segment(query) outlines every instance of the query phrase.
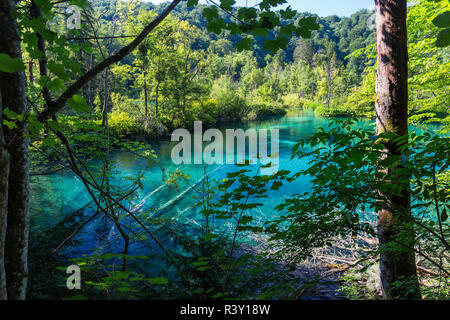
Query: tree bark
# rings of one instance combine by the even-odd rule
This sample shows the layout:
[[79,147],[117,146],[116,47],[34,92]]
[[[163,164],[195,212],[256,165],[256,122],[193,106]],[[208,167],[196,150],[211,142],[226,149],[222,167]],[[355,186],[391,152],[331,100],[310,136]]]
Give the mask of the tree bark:
[[[25,134],[26,126],[18,123],[18,128],[10,129],[4,126],[3,130],[9,155],[10,172],[8,177],[7,208],[7,222],[5,248],[4,260],[7,283],[7,299],[25,299],[28,271],[27,257],[28,253],[29,209],[29,174],[28,151],[28,139]],[[3,108],[8,108],[17,114],[23,114],[26,109],[26,102],[25,91],[26,77],[22,70],[14,73],[0,73],[0,85]],[[0,2],[0,25],[2,25],[2,35],[0,39],[0,52],[8,55],[13,58],[21,58],[20,39],[16,19],[11,15],[15,5],[13,0],[5,0]]]
[[104,92],[104,97],[102,112],[102,121],[101,126],[104,127],[105,127],[108,121],[108,106],[109,100],[108,77],[108,68],[106,68],[103,75],[104,84],[103,82]]
[[[377,75],[376,88],[377,96],[375,108],[376,112],[377,135],[389,132],[402,136],[408,135],[408,73],[407,32],[406,25],[407,9],[406,0],[376,0],[377,36]],[[402,193],[394,195],[378,192],[382,202],[382,208],[378,211],[377,231],[379,235],[380,254],[380,276],[382,291],[384,299],[420,299],[420,292],[417,277],[414,250],[415,241],[413,228],[410,223],[411,215],[409,184],[409,178],[405,183],[396,178],[398,167],[384,171],[391,181],[402,187]],[[380,139],[386,148],[381,159],[402,155],[399,144],[395,143],[390,139]]]
[[[6,231],[7,225],[7,214],[8,192],[9,161],[9,158],[4,138],[3,129],[0,124],[0,300],[6,300],[7,296],[6,277],[4,260],[5,252]],[[2,110],[1,91],[0,94],[0,119],[2,119]]]

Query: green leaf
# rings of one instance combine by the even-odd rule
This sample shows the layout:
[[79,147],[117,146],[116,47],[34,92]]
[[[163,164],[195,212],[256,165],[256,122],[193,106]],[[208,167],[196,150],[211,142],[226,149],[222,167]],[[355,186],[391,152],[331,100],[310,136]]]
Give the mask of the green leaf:
[[292,35],[296,30],[296,28],[292,25],[285,25],[280,27],[280,35],[284,36],[291,37]]
[[230,11],[234,8],[232,6],[237,2],[234,0],[221,0],[220,6],[225,10]]
[[70,3],[73,5],[75,5],[81,8],[82,9],[87,9],[89,4],[88,1],[89,0],[70,0]]
[[47,88],[52,92],[56,92],[59,90],[64,90],[65,88],[65,87],[64,83],[62,79],[57,78],[55,79],[54,79],[47,84]]
[[75,95],[67,101],[67,105],[75,110],[75,111],[80,112],[88,112],[91,110],[86,101],[85,98],[79,95]]
[[60,128],[57,122],[53,120],[49,120],[48,122],[48,126],[52,129],[56,131],[60,131]]
[[282,4],[286,3],[286,0],[262,0],[259,4],[260,9],[263,10],[270,10],[271,7],[275,7]]
[[187,0],[187,7],[193,7],[197,5],[198,4],[198,0]]
[[6,107],[6,108],[3,109],[3,114],[7,117],[12,120],[20,120],[22,118],[20,114],[18,114],[15,112]]
[[218,236],[219,235],[210,233],[208,234],[204,237],[205,241],[209,241],[218,237]]
[[297,11],[293,10],[290,6],[284,10],[280,10],[280,16],[284,19],[292,19],[297,15]]
[[445,47],[450,45],[450,28],[448,28],[446,29],[441,31],[438,35],[436,42],[436,46],[439,47]]
[[212,19],[218,18],[218,11],[216,7],[206,7],[203,11],[202,15],[203,15],[204,19],[205,18],[209,21],[214,20]]
[[450,27],[450,11],[447,11],[443,13],[437,16],[437,17],[433,19],[432,23],[438,27],[443,28],[445,28]]
[[151,284],[160,285],[167,285],[168,283],[168,279],[166,278],[161,277],[157,277],[155,278],[150,278],[146,279],[147,282]]
[[253,40],[251,38],[247,37],[248,38],[243,38],[240,42],[236,44],[236,48],[238,51],[249,50],[251,49],[251,45]]
[[40,7],[43,13],[49,13],[51,10],[53,5],[52,4],[50,1],[51,0],[34,0],[35,4],[39,7]]
[[441,214],[441,221],[444,222],[448,219],[448,216],[446,208],[444,208]]
[[316,30],[320,29],[320,25],[315,21],[317,21],[317,17],[304,17],[298,21],[298,26],[302,28],[304,28],[308,30]]
[[92,47],[89,43],[83,42],[81,46],[82,50],[87,53],[92,53],[93,51]]
[[0,71],[8,73],[12,73],[17,71],[21,71],[25,70],[25,66],[23,62],[20,58],[12,58],[8,55],[1,53],[0,54]]
[[71,297],[63,298],[63,300],[89,300],[86,297],[80,294],[76,294],[78,295],[75,295]]
[[268,30],[263,28],[255,28],[253,31],[253,35],[256,36],[260,36],[266,38],[269,34]]
[[9,127],[7,128],[11,130],[16,128],[17,128],[17,127],[16,123],[5,119],[3,121],[3,125]]
[[53,61],[49,61],[47,65],[49,70],[58,77],[62,79],[66,80],[68,79],[68,75],[65,69],[63,64],[59,63],[56,62],[52,60]]

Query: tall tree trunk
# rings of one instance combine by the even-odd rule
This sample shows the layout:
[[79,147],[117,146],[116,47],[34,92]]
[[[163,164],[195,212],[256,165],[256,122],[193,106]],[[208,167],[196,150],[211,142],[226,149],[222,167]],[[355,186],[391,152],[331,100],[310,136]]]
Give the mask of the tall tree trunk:
[[[7,296],[6,277],[4,260],[5,252],[6,231],[7,225],[7,214],[8,192],[9,161],[8,157],[9,158],[4,137],[3,130],[2,126],[0,124],[0,300],[6,300]],[[0,119],[2,119],[2,110],[1,91],[0,94]]]
[[[7,283],[7,299],[25,299],[28,271],[27,259],[28,251],[29,207],[29,172],[28,149],[28,140],[26,136],[26,126],[20,124],[18,128],[11,129],[3,127],[6,142],[8,147],[10,166],[8,181],[8,192],[6,240],[4,260]],[[24,114],[26,107],[25,87],[26,81],[25,73],[21,71],[12,73],[0,73],[0,85],[3,108],[7,108],[18,114]],[[15,5],[13,0],[5,0],[0,2],[0,24],[2,28],[2,35],[0,39],[0,52],[15,58],[22,58],[17,22],[11,13]]]
[[[87,90],[88,94],[88,98],[89,106],[93,107],[94,96],[93,91],[92,85],[92,81],[89,81],[88,84]],[[92,67],[93,57],[93,53],[91,53],[90,52],[88,61],[86,61],[86,70],[90,70]]]
[[148,120],[148,94],[147,83],[146,76],[146,72],[144,69],[144,101],[145,111],[144,109],[145,115],[145,126],[147,126]]
[[[376,0],[377,36],[377,75],[376,88],[377,96],[375,110],[376,108],[377,135],[390,132],[403,136],[408,135],[408,89],[407,85],[408,77],[407,32],[406,25],[407,9],[406,0]],[[403,183],[395,179],[398,167],[386,172],[394,183],[402,186],[402,193],[395,195],[378,193],[384,198],[382,208],[378,213],[378,230],[381,253],[380,262],[380,273],[383,298],[388,299],[404,298],[411,299],[420,299],[420,292],[417,277],[414,250],[414,233],[411,224],[411,214],[409,184],[409,180]],[[382,158],[401,156],[400,146],[388,138],[382,141],[386,149]]]
[[108,69],[105,69],[104,76],[104,97],[102,113],[102,126],[105,127],[108,120],[108,100],[109,96],[108,81]]
[[29,77],[29,83],[33,83],[34,82],[33,67],[33,61],[31,58],[28,63]]
[[155,92],[155,110],[156,122],[160,121],[159,120],[159,89],[160,83],[158,79],[157,82]]

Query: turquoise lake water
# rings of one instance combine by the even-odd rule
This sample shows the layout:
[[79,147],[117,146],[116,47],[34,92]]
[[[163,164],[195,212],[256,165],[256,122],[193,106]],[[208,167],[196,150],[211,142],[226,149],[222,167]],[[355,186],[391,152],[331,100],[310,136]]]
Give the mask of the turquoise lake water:
[[[135,201],[125,204],[131,209],[139,210],[154,214],[162,215],[186,222],[201,224],[196,189],[190,187],[203,178],[205,170],[204,165],[174,165],[171,159],[171,150],[176,143],[166,140],[151,144],[158,157],[159,165],[153,165],[141,159],[137,159],[131,154],[124,152],[117,152],[112,155],[114,174],[113,183],[118,187],[131,185],[127,178],[140,173],[144,174],[143,183],[143,189],[135,192]],[[63,219],[67,215],[84,207],[86,217],[93,213],[94,208],[85,207],[92,201],[80,179],[68,171],[51,174],[53,175],[32,177],[31,184],[31,204],[32,224],[34,229],[47,229]],[[226,126],[220,129],[236,129],[241,128],[245,130],[249,128],[270,130],[279,129],[279,170],[288,170],[294,173],[307,165],[309,159],[291,160],[291,149],[299,139],[309,136],[319,127],[326,127],[329,120],[319,117],[308,111],[299,111],[290,113],[282,118],[251,122],[237,126]],[[287,197],[311,189],[310,180],[304,178],[283,186],[278,191],[271,191],[267,198],[263,199],[264,206],[254,210],[251,214],[256,222],[262,222],[272,219],[277,212],[273,209]],[[116,244],[110,240],[116,236],[114,229],[99,220],[88,225],[80,237],[84,238],[85,244],[80,248],[80,252],[86,253],[104,246],[104,250],[109,250]],[[224,164],[207,166],[208,179],[219,181],[226,177],[226,173],[238,170],[237,166]],[[164,175],[179,169],[190,177],[188,181],[179,181],[177,189],[164,186]],[[362,120],[356,125],[362,127],[369,127],[371,122],[367,120]],[[258,166],[249,166],[257,171]]]
[[[128,208],[168,217],[175,218],[179,221],[193,223],[201,223],[196,188],[190,188],[204,177],[205,168],[202,164],[177,165],[173,164],[171,157],[172,148],[178,143],[166,140],[150,144],[158,156],[158,164],[152,164],[141,159],[137,159],[131,153],[121,152],[113,153],[111,158],[114,170],[113,183],[119,188],[131,185],[127,178],[143,173],[143,189],[135,192],[135,199],[130,203],[126,204]],[[31,202],[32,228],[36,230],[43,230],[51,227],[60,221],[66,216],[82,208],[87,218],[95,210],[87,205],[92,201],[80,179],[67,170],[50,175],[31,177]],[[325,118],[315,116],[313,112],[303,111],[292,112],[282,118],[271,119],[224,127],[220,130],[231,129],[265,129],[269,132],[273,129],[279,129],[279,170],[288,170],[294,173],[307,165],[308,159],[297,159],[291,160],[291,150],[297,141],[312,134],[318,127],[326,127],[329,121]],[[267,198],[263,199],[264,206],[258,208],[251,212],[255,222],[259,223],[272,219],[277,212],[273,209],[287,197],[311,189],[310,180],[304,178],[283,186],[278,191],[271,191]],[[110,250],[115,242],[110,240],[116,236],[113,226],[103,225],[101,221],[94,222],[84,228],[83,234],[79,236],[83,238],[85,243],[79,251],[86,253],[103,246],[107,246],[104,250]],[[206,168],[209,180],[215,180],[219,181],[225,178],[227,173],[241,169],[233,165],[226,164],[220,165],[213,164]],[[178,189],[166,187],[163,177],[179,169],[190,177],[187,181],[178,181]],[[370,127],[370,121],[362,120],[357,125],[361,127]],[[250,166],[256,173],[259,166]]]

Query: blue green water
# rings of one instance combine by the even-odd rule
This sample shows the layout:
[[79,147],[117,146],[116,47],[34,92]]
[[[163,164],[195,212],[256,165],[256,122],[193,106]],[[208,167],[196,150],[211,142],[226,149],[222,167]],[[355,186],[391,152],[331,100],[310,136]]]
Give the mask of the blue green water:
[[[173,218],[181,221],[201,224],[202,217],[199,213],[198,198],[198,188],[190,188],[204,177],[205,169],[204,165],[195,164],[185,165],[174,165],[171,159],[171,150],[176,143],[169,140],[164,140],[151,144],[158,157],[158,164],[150,163],[125,152],[116,152],[112,154],[111,161],[114,172],[112,182],[117,188],[130,186],[128,178],[143,173],[143,188],[134,193],[135,199],[131,202],[126,203],[127,207],[133,210],[138,210],[149,215],[155,214]],[[31,177],[31,210],[33,230],[43,230],[51,227],[69,214],[83,208],[86,218],[96,210],[87,206],[92,201],[80,179],[68,171],[62,171],[51,175]],[[282,118],[251,122],[238,125],[228,125],[221,129],[258,129],[279,129],[279,170],[288,170],[294,173],[308,165],[308,159],[291,159],[291,149],[299,139],[309,136],[319,127],[326,127],[329,120],[316,116],[312,112],[304,111],[295,111]],[[271,190],[267,197],[261,201],[265,204],[251,212],[255,222],[259,223],[272,219],[277,214],[274,208],[290,195],[307,191],[311,188],[309,179],[305,177],[283,186],[277,191]],[[109,249],[115,244],[111,240],[114,235],[113,227],[94,221],[84,229],[83,237],[84,239],[81,252],[88,252],[93,249],[97,249],[103,245],[108,245]],[[225,178],[228,172],[239,170],[235,165],[211,165],[206,168],[209,179],[219,181]],[[177,182],[178,188],[169,188],[165,183],[168,175],[178,169],[189,176],[188,181],[182,180]],[[357,125],[361,127],[370,127],[370,121],[362,120]],[[258,166],[250,166],[257,172]]]
[[[163,140],[149,144],[159,157],[157,163],[137,158],[132,153],[116,152],[111,153],[112,183],[116,188],[126,190],[131,184],[129,178],[142,174],[142,189],[134,191],[134,199],[123,204],[132,210],[140,213],[141,217],[163,217],[173,219],[185,225],[201,225],[203,220],[198,200],[202,180],[206,170],[210,181],[220,181],[226,177],[227,173],[241,169],[233,165],[211,165],[206,168],[200,164],[189,164],[175,165],[171,158],[172,148],[178,143],[168,140]],[[45,176],[36,176],[31,178],[31,204],[32,234],[36,234],[51,227],[72,213],[81,209],[85,220],[95,212],[91,198],[80,179],[69,171],[61,171],[57,173]],[[279,170],[299,171],[307,166],[310,159],[291,159],[291,150],[298,140],[309,136],[320,127],[328,127],[329,119],[316,116],[311,111],[299,111],[288,113],[285,117],[225,126],[220,130],[231,129],[265,129],[269,132],[273,129],[279,129]],[[98,218],[85,227],[78,237],[81,243],[77,249],[72,248],[71,256],[82,253],[120,251],[121,241],[116,229],[105,218]],[[309,177],[303,177],[284,185],[278,191],[270,190],[266,198],[261,200],[263,206],[249,212],[257,224],[273,219],[278,213],[274,208],[292,195],[309,191],[312,186]],[[177,181],[177,188],[168,187],[166,183],[168,175],[178,169],[190,178]],[[372,121],[362,119],[355,125],[360,128],[371,128]],[[124,221],[131,229],[137,230],[129,219]],[[139,245],[135,245],[131,251],[140,252]],[[171,242],[164,234],[160,234],[164,241]],[[250,166],[254,171],[258,173],[258,166]],[[229,225],[219,226],[226,232]]]

